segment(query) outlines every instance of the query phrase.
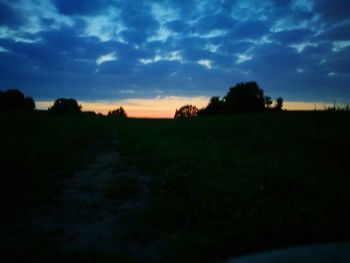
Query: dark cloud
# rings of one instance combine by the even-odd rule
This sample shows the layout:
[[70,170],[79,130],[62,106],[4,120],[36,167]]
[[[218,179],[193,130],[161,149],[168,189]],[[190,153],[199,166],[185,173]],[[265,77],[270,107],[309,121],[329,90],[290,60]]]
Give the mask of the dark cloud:
[[5,3],[0,1],[0,25],[3,25],[12,28],[17,27],[24,23],[24,21],[23,17],[14,10],[13,9],[11,6]]
[[273,76],[277,73],[283,73],[283,75],[288,74],[289,70],[294,72],[296,68],[304,63],[304,59],[300,55],[295,49],[288,47],[284,45],[273,43],[268,44],[264,44],[256,47],[251,52],[252,59],[242,63],[242,65],[245,69],[250,70],[254,73],[263,74],[269,76]]
[[338,41],[343,41],[350,40],[350,23],[348,23],[346,24],[337,26],[323,32],[320,36],[321,39],[331,40]]
[[136,2],[126,2],[121,6],[121,10],[120,19],[126,28],[121,34],[121,35],[125,41],[131,44],[135,44],[140,45],[145,44],[147,40],[151,35],[156,33],[159,28],[159,24],[157,20],[153,17],[150,11],[150,6],[145,3],[141,1]]
[[196,31],[200,33],[209,33],[210,31],[217,30],[229,30],[234,28],[237,23],[237,21],[236,20],[232,18],[227,16],[223,16],[222,14],[218,14],[216,15],[212,15],[204,17],[196,24]]
[[347,0],[331,0],[333,1],[325,0],[317,0],[319,1],[314,1],[315,7],[315,11],[321,14],[322,18],[330,22],[338,22],[346,20],[348,20],[350,15],[350,8],[349,1]]
[[165,0],[159,2],[163,2],[164,6],[167,6],[172,8],[177,11],[180,15],[181,18],[186,19],[190,19],[194,18],[198,16],[198,4],[196,0],[189,0],[185,1],[181,0]]
[[106,75],[125,76],[129,76],[133,72],[136,65],[135,61],[134,61],[115,60],[117,61],[108,61],[101,64],[98,68],[98,74],[102,75]]
[[134,30],[140,33],[144,32],[149,33],[156,31],[159,27],[158,21],[154,18],[150,12],[150,7],[146,4],[141,1],[133,2],[126,2],[126,4],[122,5],[121,14],[121,19],[124,25],[126,26],[127,30]]
[[313,33],[311,30],[307,29],[296,29],[294,30],[282,31],[274,33],[270,36],[271,39],[275,41],[277,41],[284,44],[289,44],[300,43],[305,41],[311,37],[312,37]]
[[194,28],[187,23],[186,21],[180,20],[173,20],[171,21],[166,23],[165,26],[165,27],[174,32],[179,33],[186,34],[190,33],[194,33]]
[[101,64],[98,68],[98,74],[102,75],[107,74],[105,75],[128,76],[136,71],[136,67],[138,66],[140,59],[150,59],[154,55],[152,52],[141,49],[137,49],[133,48],[128,45],[121,43],[113,43],[113,47],[117,57],[115,61],[108,61]]
[[123,38],[127,43],[141,45],[146,42],[147,39],[149,35],[145,32],[144,31],[132,30],[125,30],[121,32],[122,39]]
[[318,44],[315,46],[310,46],[310,45],[305,47],[300,54],[301,54],[301,56],[308,58],[305,60],[308,60],[313,59],[311,60],[320,62],[327,57],[332,54],[332,50],[333,46],[332,43],[328,42],[323,42]]
[[2,81],[6,80],[10,80],[10,81],[14,78],[20,77],[24,75],[28,70],[28,66],[31,64],[28,64],[24,56],[19,54],[15,54],[7,52],[0,52],[0,77]]
[[328,56],[326,62],[325,60],[324,66],[328,68],[329,73],[339,74],[345,74],[350,76],[350,70],[349,72],[350,66],[350,47],[348,47],[336,52],[332,52],[330,56]]
[[186,37],[180,38],[180,39],[176,41],[176,43],[179,47],[183,47],[200,48],[204,48],[204,47],[207,43],[207,39],[206,39],[196,36],[192,37]]
[[247,21],[246,22],[242,22],[236,25],[234,29],[230,32],[229,36],[230,36],[232,40],[237,41],[237,40],[252,39],[259,39],[263,36],[267,34],[269,31],[268,21]]
[[95,1],[97,0],[73,0],[75,1],[69,0],[53,0],[53,2],[60,13],[66,15],[85,15],[94,14],[98,13],[102,9],[108,7],[108,2],[103,0]]
[[187,49],[183,49],[182,54],[185,60],[194,61],[196,61],[204,59],[210,59],[213,57],[213,53],[207,50],[202,49],[198,49],[188,48]]
[[[39,63],[46,68],[56,68],[54,67],[64,68],[73,62],[67,62],[67,59],[76,60],[95,61],[100,56],[112,52],[113,50],[111,43],[102,43],[95,37],[89,37],[79,36],[81,29],[76,27],[63,27],[57,30],[42,31],[34,35],[40,40],[33,43],[29,43],[20,41],[16,41],[8,39],[0,39],[0,45],[6,49],[14,53],[21,54],[34,62],[32,63]],[[81,67],[78,67],[71,70],[79,69]]]
[[153,78],[167,77],[174,72],[180,72],[182,67],[180,62],[176,61],[168,61],[162,60],[164,61],[158,61],[156,62],[143,65],[140,66],[140,71],[141,69],[142,73]]
[[290,5],[293,1],[294,0],[272,0],[273,5],[276,6],[281,7],[279,6],[284,7],[289,7]]
[[232,54],[243,53],[245,52],[254,46],[254,44],[249,42],[244,42],[232,43],[228,41],[226,42],[228,43],[223,43],[219,48],[220,51],[226,53]]
[[[0,44],[8,50],[17,55],[20,55],[31,67],[41,69],[47,72],[52,71],[64,71],[68,73],[90,73],[94,71],[91,67],[93,61],[88,61],[88,60],[83,61],[76,59],[69,53],[65,53],[55,48],[51,45],[49,43],[41,42],[34,44],[25,43],[21,42],[7,41],[1,40]],[[16,64],[20,69],[24,66],[21,64]]]

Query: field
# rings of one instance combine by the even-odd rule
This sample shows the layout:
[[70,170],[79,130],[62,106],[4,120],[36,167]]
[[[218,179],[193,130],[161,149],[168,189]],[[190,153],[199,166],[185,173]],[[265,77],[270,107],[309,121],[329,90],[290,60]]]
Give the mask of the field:
[[109,136],[112,131],[113,125],[108,119],[86,114],[73,116],[55,116],[43,111],[34,113],[16,112],[0,114],[0,127],[1,145],[0,158],[1,162],[0,207],[0,212],[2,216],[1,220],[11,221],[18,213],[22,213],[30,204],[49,201],[51,195],[58,190],[56,182],[58,178],[69,176],[75,170],[79,167],[79,159],[85,147],[93,141],[104,136]]
[[3,227],[13,218],[18,217],[37,202],[49,202],[51,196],[57,189],[56,183],[59,178],[69,176],[80,167],[79,159],[87,145],[97,139],[117,134],[118,138],[117,151],[124,157],[126,164],[134,166],[150,176],[151,206],[147,219],[161,229],[162,237],[172,249],[172,260],[178,262],[211,262],[237,255],[275,248],[313,243],[340,241],[348,241],[350,237],[350,212],[348,208],[350,201],[349,187],[350,179],[349,151],[350,147],[350,116],[348,112],[277,112],[217,117],[200,117],[193,119],[163,120],[130,119],[120,120],[89,115],[63,116],[53,116],[44,111],[32,114],[8,113],[1,114],[1,210]]
[[153,180],[153,206],[154,218],[162,227],[164,235],[175,247],[180,261],[209,262],[234,255],[261,250],[294,245],[345,240],[349,240],[350,234],[349,186],[350,180],[350,167],[348,163],[350,144],[350,115],[346,112],[282,112],[273,113],[172,120],[128,120],[121,125],[119,129],[121,140],[120,150],[130,157],[137,166],[154,175]]

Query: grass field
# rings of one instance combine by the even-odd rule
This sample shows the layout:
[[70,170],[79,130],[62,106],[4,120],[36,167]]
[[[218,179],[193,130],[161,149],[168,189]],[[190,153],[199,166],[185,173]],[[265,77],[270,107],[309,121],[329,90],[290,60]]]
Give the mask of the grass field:
[[86,145],[99,138],[106,136],[110,136],[113,128],[113,123],[109,119],[87,114],[67,116],[57,116],[44,112],[37,111],[32,113],[18,112],[4,112],[0,113],[0,126],[1,148],[0,154],[1,166],[0,171],[1,175],[0,194],[0,211],[2,220],[11,220],[32,204],[40,202],[45,202],[49,200],[52,193],[57,190],[58,185],[56,183],[58,178],[70,175],[79,165],[79,160]]
[[177,256],[173,261],[209,262],[244,253],[292,245],[345,240],[350,239],[350,196],[349,192],[350,174],[349,156],[350,142],[350,114],[346,112],[279,112],[262,114],[245,114],[234,116],[171,120],[126,120],[119,125],[120,140],[120,148],[138,167],[153,175],[153,220],[162,227],[164,237],[175,247]]
[[[349,152],[350,146],[350,112],[277,112],[217,117],[200,117],[193,119],[161,120],[132,119],[118,120],[91,115],[55,116],[46,112],[24,113],[1,113],[1,150],[0,154],[1,168],[0,204],[3,223],[18,215],[33,204],[50,200],[51,194],[57,190],[56,179],[69,175],[79,168],[79,159],[89,143],[117,132],[119,140],[117,151],[124,155],[128,161],[151,176],[152,210],[148,218],[162,229],[163,238],[174,248],[174,254],[167,260],[177,262],[210,262],[246,253],[292,245],[350,240],[350,196],[349,192],[350,178]],[[108,189],[105,194],[115,198],[137,194],[137,186],[126,178],[124,184],[118,186],[117,196],[114,188]]]

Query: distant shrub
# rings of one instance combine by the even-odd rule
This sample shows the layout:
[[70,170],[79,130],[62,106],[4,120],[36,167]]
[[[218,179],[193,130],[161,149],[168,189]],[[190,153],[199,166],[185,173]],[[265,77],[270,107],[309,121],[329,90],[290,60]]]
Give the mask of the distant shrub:
[[50,112],[57,114],[65,114],[80,113],[82,109],[82,108],[75,99],[69,98],[58,98],[60,99],[56,99],[53,105],[49,109]]
[[328,111],[344,111],[349,112],[350,110],[350,105],[348,104],[344,105],[340,105],[334,104],[333,106],[325,107],[325,110]]
[[270,109],[273,102],[272,101],[270,96],[264,96],[265,106],[266,109]]
[[118,108],[108,112],[108,116],[112,116],[122,118],[126,118],[127,116],[126,112],[123,107],[120,107]]
[[187,118],[196,117],[198,113],[198,108],[196,106],[190,105],[184,105],[186,106],[182,106],[180,109],[176,110],[174,118]]
[[20,90],[16,89],[10,89],[4,92],[0,91],[0,110],[20,110],[33,111],[35,108],[35,104],[34,100],[30,97],[25,97],[23,93]]
[[283,106],[283,99],[284,98],[280,97],[276,99],[276,103],[275,108],[277,110],[282,110]]

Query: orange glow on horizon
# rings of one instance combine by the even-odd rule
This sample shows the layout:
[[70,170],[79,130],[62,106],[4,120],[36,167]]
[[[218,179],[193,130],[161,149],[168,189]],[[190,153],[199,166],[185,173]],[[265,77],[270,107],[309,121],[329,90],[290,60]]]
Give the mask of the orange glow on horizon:
[[[194,97],[187,97],[169,96],[164,97],[158,97],[150,99],[129,99],[121,100],[114,102],[104,101],[88,102],[80,101],[78,102],[82,107],[84,111],[93,111],[97,113],[107,114],[111,110],[115,109],[121,106],[124,108],[128,116],[134,118],[173,118],[176,110],[177,109],[187,104],[191,104],[194,105],[200,109],[206,106],[209,102],[209,98],[204,96]],[[38,109],[46,109],[54,103],[50,101],[37,101],[36,104]]]
[[325,108],[335,105],[331,103],[315,102],[299,102],[291,101],[287,101],[283,103],[283,108],[289,110],[322,110],[327,109]]
[[[158,97],[151,99],[126,99],[113,102],[103,101],[89,102],[79,101],[79,104],[82,105],[84,111],[93,111],[97,113],[107,114],[111,110],[115,109],[121,106],[124,108],[128,116],[132,118],[174,118],[175,110],[187,104],[191,104],[194,105],[200,109],[207,106],[210,98],[201,96],[197,97],[186,97],[168,96],[166,97]],[[283,103],[285,109],[290,110],[322,110],[329,106],[333,106],[334,104],[318,102],[301,102],[287,101]],[[51,101],[37,101],[36,105],[38,109],[47,109],[54,103]]]

